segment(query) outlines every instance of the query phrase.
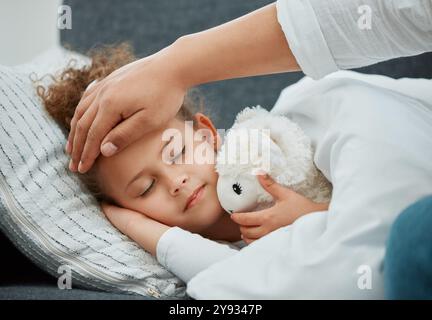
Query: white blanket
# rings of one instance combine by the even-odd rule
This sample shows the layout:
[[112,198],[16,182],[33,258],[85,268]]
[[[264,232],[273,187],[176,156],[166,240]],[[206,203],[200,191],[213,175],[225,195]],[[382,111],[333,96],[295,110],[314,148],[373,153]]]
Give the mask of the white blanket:
[[[303,216],[290,226],[283,227],[256,241],[230,257],[216,263],[194,276],[188,284],[187,294],[198,299],[383,299],[383,276],[382,271],[386,240],[392,223],[404,208],[422,197],[432,193],[432,86],[431,80],[417,79],[395,80],[383,77],[366,76],[344,71],[318,81],[307,78],[283,91],[271,112],[285,114],[298,123],[312,139],[316,151],[314,160],[317,166],[333,184],[333,196],[328,212],[318,212]],[[384,88],[392,88],[403,92],[407,95]],[[360,78],[368,82],[351,79]]]

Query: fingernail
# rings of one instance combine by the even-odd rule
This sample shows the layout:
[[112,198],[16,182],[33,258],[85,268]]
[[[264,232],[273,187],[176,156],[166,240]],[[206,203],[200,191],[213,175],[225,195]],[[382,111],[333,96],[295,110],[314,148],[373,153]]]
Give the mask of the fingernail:
[[83,173],[83,163],[84,162],[80,161],[78,167],[78,171],[81,173]]
[[73,163],[72,158],[69,163],[69,169],[74,172],[73,167]]
[[117,147],[112,143],[110,142],[106,142],[108,143],[103,144],[101,148],[101,151],[103,155],[108,157],[112,155],[117,151]]

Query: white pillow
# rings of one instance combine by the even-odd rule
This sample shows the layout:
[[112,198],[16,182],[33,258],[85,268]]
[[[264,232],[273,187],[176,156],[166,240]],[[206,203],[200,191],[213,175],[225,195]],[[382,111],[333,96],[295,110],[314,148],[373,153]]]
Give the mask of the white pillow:
[[[15,244],[24,253],[43,269],[57,278],[65,271],[58,267],[65,264],[72,269],[72,286],[135,294],[160,298],[187,298],[184,283],[165,269],[148,253],[127,237],[119,232],[105,217],[98,203],[81,182],[78,177],[67,169],[69,158],[64,151],[66,138],[62,131],[44,109],[36,93],[29,76],[30,72],[34,71],[40,76],[47,72],[53,72],[72,56],[63,49],[55,49],[43,55],[29,64],[13,68],[0,66],[0,225],[2,230]],[[77,59],[83,58],[76,54]]]
[[[311,139],[316,150],[314,160],[317,166],[333,184],[333,195],[328,211],[311,213],[300,218],[291,225],[280,228],[245,247],[238,254],[216,263],[199,273],[188,282],[187,294],[197,299],[384,299],[383,266],[386,241],[390,227],[398,215],[412,203],[432,193],[432,99],[428,98],[432,85],[432,80],[412,79],[396,80],[345,72],[339,77],[334,75],[318,81],[307,78],[283,90],[271,112],[285,114],[300,125]],[[404,88],[405,94],[416,95],[411,89],[422,87],[420,100],[398,93],[398,88]],[[371,84],[375,79],[379,80],[376,86]],[[395,85],[401,82],[405,85]]]

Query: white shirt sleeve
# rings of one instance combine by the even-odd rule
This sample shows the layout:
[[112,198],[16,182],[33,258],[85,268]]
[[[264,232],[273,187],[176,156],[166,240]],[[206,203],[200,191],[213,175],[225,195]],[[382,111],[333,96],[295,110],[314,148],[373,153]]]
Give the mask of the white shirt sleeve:
[[285,0],[276,0],[277,17],[291,49],[297,61],[304,73],[314,79],[319,79],[332,72],[342,69],[356,68],[399,57],[417,55],[425,52],[432,51],[432,0]]
[[415,201],[431,193],[432,187],[432,105],[394,91],[349,78],[326,79],[315,81],[308,77],[284,90],[271,112],[284,114],[297,123],[311,139],[315,150],[314,163],[333,184],[332,198],[328,211],[308,214],[301,217],[292,224],[274,231],[247,246],[235,255],[212,265],[198,274],[188,282],[187,294],[196,299],[384,299],[384,284],[383,265],[386,241],[391,225],[400,212]]
[[193,277],[200,272],[216,262],[223,260],[239,252],[234,246],[213,241],[203,237],[198,234],[192,233],[178,227],[172,227],[163,234],[158,243],[156,249],[156,257],[159,263],[186,283]]

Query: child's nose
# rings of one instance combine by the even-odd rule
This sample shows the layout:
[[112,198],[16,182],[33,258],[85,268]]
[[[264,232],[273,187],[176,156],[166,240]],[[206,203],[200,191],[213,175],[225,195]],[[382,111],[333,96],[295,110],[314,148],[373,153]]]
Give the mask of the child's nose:
[[182,176],[175,181],[173,181],[172,191],[171,193],[172,195],[176,195],[180,190],[186,183],[188,179],[187,178],[186,176]]

